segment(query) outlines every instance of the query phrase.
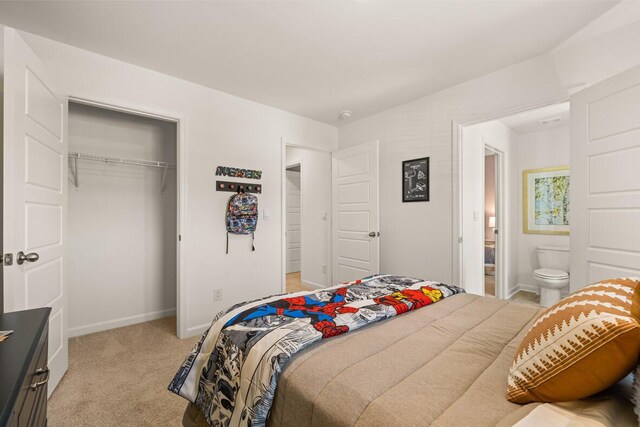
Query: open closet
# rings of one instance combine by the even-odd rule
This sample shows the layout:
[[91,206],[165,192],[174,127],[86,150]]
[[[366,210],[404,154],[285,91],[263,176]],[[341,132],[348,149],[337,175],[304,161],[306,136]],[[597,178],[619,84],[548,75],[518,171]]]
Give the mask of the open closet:
[[177,123],[71,102],[69,106],[68,244],[69,336],[77,336],[169,316],[174,316],[176,311],[177,263],[177,180],[176,175]]

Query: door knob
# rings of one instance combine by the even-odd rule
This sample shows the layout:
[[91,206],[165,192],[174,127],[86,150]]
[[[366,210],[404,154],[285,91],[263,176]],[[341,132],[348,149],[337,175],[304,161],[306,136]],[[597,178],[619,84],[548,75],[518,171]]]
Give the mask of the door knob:
[[16,261],[18,265],[22,265],[25,261],[30,262],[34,262],[38,261],[39,257],[39,255],[35,252],[27,254],[23,254],[25,253],[21,251],[19,252],[18,252]]
[[376,232],[373,232],[373,231],[369,233],[369,236],[372,237],[376,237]]

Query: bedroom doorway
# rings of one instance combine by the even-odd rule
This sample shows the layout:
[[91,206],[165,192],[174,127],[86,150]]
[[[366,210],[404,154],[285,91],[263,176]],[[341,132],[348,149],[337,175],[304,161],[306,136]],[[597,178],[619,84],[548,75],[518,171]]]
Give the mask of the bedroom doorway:
[[282,227],[283,232],[282,241],[283,272],[282,291],[287,292],[307,291],[326,287],[331,285],[331,269],[330,265],[331,253],[331,152],[283,143],[282,172],[282,210],[283,214]]
[[301,239],[302,231],[302,225],[301,221],[302,217],[301,202],[302,198],[301,179],[301,163],[288,165],[286,171],[286,258],[287,292],[291,292],[302,290],[301,271],[301,263],[302,243]]

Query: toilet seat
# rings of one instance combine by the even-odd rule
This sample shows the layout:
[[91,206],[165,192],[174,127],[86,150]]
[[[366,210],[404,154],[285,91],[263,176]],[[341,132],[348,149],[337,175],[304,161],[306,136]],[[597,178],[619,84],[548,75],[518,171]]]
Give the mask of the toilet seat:
[[565,280],[569,278],[569,274],[566,272],[561,270],[549,269],[541,268],[543,269],[538,269],[534,271],[534,276],[541,279],[554,280]]

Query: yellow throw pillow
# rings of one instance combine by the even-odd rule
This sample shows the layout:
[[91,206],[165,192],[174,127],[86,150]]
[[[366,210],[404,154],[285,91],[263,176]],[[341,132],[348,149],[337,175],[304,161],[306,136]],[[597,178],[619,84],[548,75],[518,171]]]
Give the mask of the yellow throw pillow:
[[640,354],[640,278],[606,280],[581,289],[548,309],[534,322],[517,350],[508,378],[507,399],[516,403],[543,402],[559,402],[580,399],[601,391],[614,384],[632,371],[637,364]]

